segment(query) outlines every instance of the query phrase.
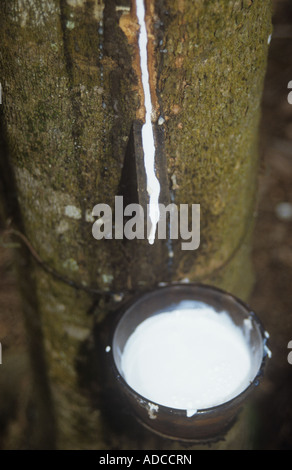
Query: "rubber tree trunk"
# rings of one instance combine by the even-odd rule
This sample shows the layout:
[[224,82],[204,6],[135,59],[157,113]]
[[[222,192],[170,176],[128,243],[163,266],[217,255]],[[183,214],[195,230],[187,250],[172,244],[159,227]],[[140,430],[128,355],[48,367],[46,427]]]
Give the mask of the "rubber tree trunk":
[[[133,122],[142,115],[137,62],[137,25],[134,5],[128,0],[44,0],[40,2],[2,0],[0,7],[1,37],[0,45],[2,100],[1,110],[5,168],[13,171],[25,236],[41,260],[59,273],[60,279],[30,259],[29,278],[24,274],[20,281],[25,294],[24,311],[30,332],[36,322],[45,348],[48,381],[52,392],[57,426],[57,447],[62,448],[164,448],[169,445],[141,430],[134,436],[123,428],[116,430],[103,415],[102,375],[95,377],[95,401],[89,398],[87,378],[96,375],[93,362],[86,374],[89,351],[99,351],[93,331],[101,331],[107,318],[113,316],[122,296],[109,296],[109,292],[137,292],[149,289],[160,282],[180,281],[186,279],[214,284],[247,299],[253,280],[249,252],[255,205],[257,173],[257,139],[261,99],[271,25],[271,6],[268,0],[224,0],[147,0],[147,14],[152,40],[153,87],[157,97],[156,119],[164,133],[164,154],[166,158],[168,185],[164,188],[176,204],[201,204],[201,245],[197,251],[182,251],[179,242],[172,245],[173,256],[169,257],[169,248],[163,240],[150,246],[147,241],[95,240],[92,235],[92,209],[98,203],[107,203],[112,207],[120,186],[125,156]],[[49,394],[40,387],[39,399],[45,409]],[[82,288],[102,290],[106,295],[94,296]],[[34,366],[36,383],[47,379]],[[72,280],[72,286],[65,282],[61,277]]]

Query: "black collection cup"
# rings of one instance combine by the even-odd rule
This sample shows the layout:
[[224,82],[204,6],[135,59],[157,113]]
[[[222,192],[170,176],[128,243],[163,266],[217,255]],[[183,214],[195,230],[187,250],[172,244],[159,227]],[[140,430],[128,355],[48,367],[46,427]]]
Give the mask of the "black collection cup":
[[[110,351],[115,380],[119,389],[124,395],[132,412],[141,423],[149,429],[163,436],[184,441],[204,441],[213,440],[225,434],[232,425],[251,392],[258,385],[263,373],[265,365],[270,354],[267,344],[268,335],[257,317],[246,304],[232,295],[217,288],[206,285],[189,283],[187,284],[172,284],[164,287],[160,287],[135,299],[120,311],[120,318],[114,329]],[[192,416],[188,417],[186,410],[175,409],[152,402],[135,391],[125,380],[121,366],[121,359],[124,348],[128,339],[138,326],[146,319],[161,312],[175,310],[181,303],[187,301],[202,302],[210,306],[219,314],[223,311],[229,315],[235,325],[242,328],[250,351],[252,362],[249,382],[242,392],[230,400],[219,405],[199,410]]]

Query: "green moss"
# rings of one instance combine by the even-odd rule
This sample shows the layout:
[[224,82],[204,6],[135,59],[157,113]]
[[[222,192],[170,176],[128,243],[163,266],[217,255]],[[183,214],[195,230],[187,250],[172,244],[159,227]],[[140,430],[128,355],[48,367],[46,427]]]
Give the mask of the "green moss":
[[[256,187],[257,149],[257,138],[262,88],[266,69],[268,38],[271,31],[270,3],[259,0],[254,2],[184,2],[182,7],[177,1],[168,10],[164,9],[164,2],[158,2],[157,10],[167,32],[163,37],[163,44],[157,48],[157,59],[160,71],[158,84],[163,112],[168,118],[165,124],[166,150],[170,175],[175,173],[178,187],[175,191],[175,203],[200,203],[202,212],[201,246],[197,253],[175,252],[175,262],[181,276],[186,277],[191,269],[193,279],[221,265],[233,251],[242,237],[253,213]],[[230,271],[230,278],[237,274]],[[228,278],[225,285],[232,285]],[[179,53],[182,61],[176,60]],[[179,105],[179,113],[175,107]]]

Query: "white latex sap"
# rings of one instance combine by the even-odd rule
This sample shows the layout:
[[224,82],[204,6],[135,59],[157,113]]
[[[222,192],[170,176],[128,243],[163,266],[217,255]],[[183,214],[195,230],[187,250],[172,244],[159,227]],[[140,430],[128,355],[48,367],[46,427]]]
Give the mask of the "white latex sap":
[[153,244],[155,239],[156,227],[159,220],[159,203],[160,185],[155,172],[155,144],[151,118],[152,110],[151,92],[150,89],[148,63],[148,55],[147,51],[148,39],[145,17],[145,11],[144,0],[136,0],[137,16],[140,28],[138,44],[139,48],[142,83],[144,95],[145,117],[145,122],[142,128],[142,143],[144,155],[144,163],[147,181],[147,190],[149,197],[149,216],[151,224],[150,232],[148,236],[148,240],[150,244]]

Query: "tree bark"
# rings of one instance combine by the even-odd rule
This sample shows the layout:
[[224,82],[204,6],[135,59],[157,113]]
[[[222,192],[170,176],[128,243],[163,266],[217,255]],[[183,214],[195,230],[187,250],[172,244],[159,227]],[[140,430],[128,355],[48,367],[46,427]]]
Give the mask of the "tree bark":
[[[114,207],[114,197],[118,194],[129,137],[141,103],[135,58],[137,33],[134,14],[129,1],[76,0],[2,1],[0,6],[1,38],[0,51],[3,98],[1,118],[6,150],[3,161],[13,171],[25,236],[42,261],[55,270],[47,272],[39,262],[28,268],[31,281],[21,280],[25,290],[24,312],[41,320],[39,330],[43,336],[46,354],[47,376],[36,373],[36,380],[48,381],[53,394],[58,433],[58,448],[166,448],[168,444],[140,430],[135,437],[128,431],[117,429],[103,413],[103,384],[90,365],[91,386],[85,372],[88,355],[97,348],[95,330],[99,331],[99,341],[106,341],[105,324],[109,316],[113,316],[122,296],[110,296],[110,292],[124,292],[123,300],[129,297],[128,292],[142,292],[164,281],[201,281],[217,285],[247,300],[253,281],[249,252],[256,199],[257,163],[257,140],[261,99],[271,25],[271,6],[268,0],[196,0],[146,0],[154,38],[153,58],[157,99],[156,119],[162,126],[169,187],[165,188],[176,204],[201,204],[201,246],[194,252],[180,250],[180,241],[173,243],[171,260],[167,243],[160,241],[150,246],[147,241],[95,240],[91,232],[93,221],[91,211],[96,204],[102,202]],[[39,397],[44,407],[49,395],[40,388]],[[105,295],[95,295],[90,289],[101,290]],[[97,398],[91,399],[94,388]],[[72,286],[63,280],[71,279]]]

